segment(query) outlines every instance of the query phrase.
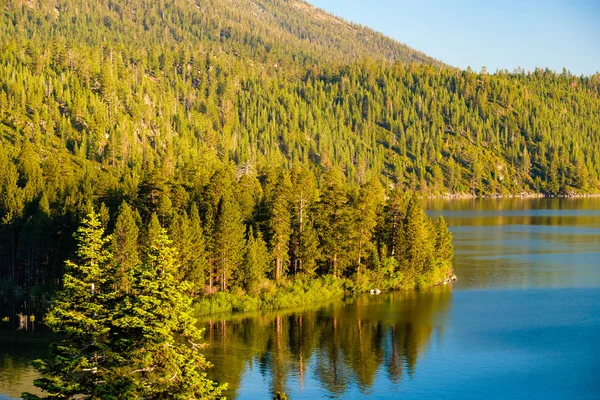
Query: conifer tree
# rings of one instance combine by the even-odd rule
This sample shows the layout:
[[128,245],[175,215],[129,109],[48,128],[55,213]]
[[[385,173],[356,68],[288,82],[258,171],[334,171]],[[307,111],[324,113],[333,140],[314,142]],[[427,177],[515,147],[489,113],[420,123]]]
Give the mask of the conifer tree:
[[191,237],[190,250],[190,257],[188,266],[183,268],[184,274],[184,279],[193,284],[195,293],[199,291],[205,284],[209,265],[206,236],[202,224],[198,209],[194,203],[190,210],[190,233]]
[[[67,261],[62,289],[56,295],[52,307],[46,317],[45,322],[53,331],[60,335],[60,340],[50,345],[49,358],[45,360],[37,360],[33,363],[42,377],[35,380],[35,385],[47,393],[41,398],[71,398],[75,397],[100,398],[105,392],[110,373],[112,355],[107,339],[110,329],[111,308],[115,298],[113,283],[110,278],[115,272],[112,263],[112,255],[108,250],[109,237],[104,236],[104,230],[97,214],[92,211],[84,220],[77,232],[77,261]],[[23,394],[25,399],[38,399],[37,395]]]
[[349,227],[348,201],[339,171],[332,169],[325,177],[325,186],[317,207],[317,229],[319,235],[323,256],[328,265],[328,272],[335,276],[339,276],[344,266],[342,260],[342,256],[346,249],[350,226]]
[[169,231],[170,236],[175,242],[174,246],[177,250],[177,259],[180,270],[176,271],[176,277],[179,279],[184,279],[185,274],[185,270],[190,268],[190,266],[192,255],[191,249],[192,245],[192,238],[189,218],[186,211],[181,212],[183,213],[175,214]]
[[381,227],[379,234],[381,238],[387,245],[388,254],[393,257],[397,257],[403,246],[404,234],[404,229],[403,225],[406,212],[407,200],[406,193],[398,187],[395,187],[390,193],[385,208],[385,221],[384,226]]
[[435,256],[437,261],[445,264],[450,267],[454,254],[454,249],[452,243],[452,235],[449,230],[446,221],[441,215],[436,222],[435,227]]
[[286,172],[280,179],[280,181],[274,190],[270,216],[271,242],[271,250],[274,261],[274,277],[277,281],[287,272],[289,264],[289,243],[291,232],[291,216],[289,206],[289,192],[291,189],[291,183]]
[[372,179],[361,187],[355,200],[352,218],[352,228],[356,258],[356,266],[360,269],[363,259],[370,251],[373,244],[372,239],[377,222],[379,208],[383,206],[385,200],[383,188],[377,179]]
[[[307,236],[310,241],[312,232],[304,234],[305,226],[309,220],[309,211],[314,204],[318,196],[316,179],[313,172],[307,167],[302,168],[296,166],[291,170],[292,190],[291,196],[292,222],[292,231],[290,244],[294,273],[301,271],[303,267],[302,263],[307,259],[308,254],[305,250],[311,247],[313,244],[318,245],[318,237],[317,242],[309,243],[306,247],[303,243],[304,236]],[[312,264],[309,269],[314,271]]]
[[119,304],[112,320],[111,345],[119,355],[118,368],[113,369],[108,381],[116,398],[159,399],[218,399],[226,386],[219,386],[207,378],[205,370],[211,366],[199,351],[201,347],[201,331],[197,328],[195,318],[191,317],[192,299],[187,293],[192,289],[190,282],[177,280],[177,253],[163,228],[151,246],[143,263],[133,271],[130,278],[132,283],[131,295],[126,296]]
[[214,258],[216,262],[216,267],[221,286],[221,290],[224,291],[228,288],[228,281],[238,270],[241,264],[243,255],[243,250],[245,245],[244,234],[245,230],[239,210],[238,205],[229,193],[224,195],[219,204],[217,215],[216,230],[214,234]]
[[145,246],[146,250],[149,249],[152,243],[156,242],[160,234],[162,228],[156,213],[152,213],[148,225],[145,235]]
[[133,211],[127,202],[123,202],[119,210],[113,234],[112,248],[114,255],[114,259],[117,264],[116,279],[119,289],[126,291],[129,289],[128,276],[128,271],[140,262],[139,258],[138,241],[139,229],[137,226]]
[[247,239],[244,254],[244,260],[243,264],[244,272],[244,287],[249,292],[255,292],[263,279],[265,279],[270,257],[266,244],[259,230],[255,235],[251,226],[248,229]]
[[299,272],[308,275],[314,275],[318,265],[317,263],[322,259],[321,251],[319,245],[319,238],[312,222],[306,222],[300,235],[300,243],[298,255],[299,265]]
[[425,274],[433,268],[433,256],[435,240],[431,222],[423,210],[420,199],[415,194],[409,201],[405,218],[403,224],[404,231],[403,246],[403,250],[401,256],[401,261],[408,278],[412,279]]

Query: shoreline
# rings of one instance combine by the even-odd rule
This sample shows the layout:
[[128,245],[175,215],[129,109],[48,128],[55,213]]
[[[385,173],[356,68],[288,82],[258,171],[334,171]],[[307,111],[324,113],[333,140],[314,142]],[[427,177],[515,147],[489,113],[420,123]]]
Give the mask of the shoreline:
[[430,290],[440,286],[448,285],[456,281],[457,277],[452,269],[444,278],[420,287],[415,283],[399,286],[392,286],[393,282],[372,282],[368,287],[354,288],[350,278],[341,278],[329,279],[315,278],[300,282],[288,281],[288,283],[278,287],[278,293],[271,296],[266,293],[255,294],[222,292],[204,298],[194,299],[193,314],[198,320],[217,318],[221,316],[231,317],[259,312],[275,312],[296,309],[309,308],[338,301],[342,302],[360,295],[371,295],[375,296],[386,293],[405,290],[412,291]]
[[427,199],[436,199],[459,200],[482,199],[530,199],[553,198],[596,198],[600,197],[600,193],[579,193],[567,194],[553,195],[541,193],[532,193],[524,192],[519,194],[507,194],[503,195],[499,194],[485,195],[477,195],[466,193],[459,193],[439,195],[423,195],[422,198]]

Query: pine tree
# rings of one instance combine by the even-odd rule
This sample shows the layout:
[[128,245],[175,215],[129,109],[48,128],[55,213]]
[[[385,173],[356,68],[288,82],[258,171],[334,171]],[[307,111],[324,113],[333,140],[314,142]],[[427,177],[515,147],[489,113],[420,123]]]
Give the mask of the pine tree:
[[[310,237],[313,232],[305,234],[304,230],[306,225],[309,220],[309,210],[313,205],[317,198],[317,183],[313,172],[308,167],[300,168],[295,165],[291,172],[291,178],[293,186],[291,196],[291,209],[293,210],[292,221],[292,235],[290,243],[293,267],[295,273],[303,270],[303,261],[307,259],[308,253],[304,251],[312,246],[311,242],[307,246],[303,244],[304,236]],[[315,237],[315,244],[318,245],[318,238]],[[311,265],[309,269],[314,271],[314,265]]]
[[317,207],[317,229],[319,235],[323,256],[328,265],[328,272],[335,276],[339,276],[345,266],[342,258],[346,250],[350,227],[349,224],[348,205],[348,201],[339,171],[334,169],[325,176],[326,181],[325,186]]
[[406,213],[406,209],[408,201],[406,193],[397,187],[391,191],[385,207],[385,222],[379,234],[387,246],[388,254],[393,257],[397,257],[403,247],[404,235],[404,227],[403,225]]
[[433,266],[433,258],[435,239],[431,222],[423,210],[420,199],[414,194],[408,205],[405,218],[403,222],[404,231],[403,250],[401,256],[401,264],[409,279],[413,279],[417,277],[422,276],[431,270]]
[[356,265],[359,270],[363,262],[363,258],[370,252],[373,245],[372,240],[374,230],[377,224],[378,211],[383,205],[385,201],[383,188],[377,179],[371,179],[368,183],[361,187],[354,203],[354,207],[352,211],[352,225],[353,239],[356,257]]
[[271,247],[272,256],[275,262],[274,275],[275,280],[278,280],[287,272],[289,264],[289,244],[291,232],[291,219],[289,197],[289,192],[291,188],[291,183],[286,173],[280,180],[280,181],[274,190],[270,213]]
[[116,273],[116,279],[119,289],[125,291],[129,291],[128,275],[128,271],[140,262],[139,258],[138,241],[139,230],[137,226],[133,211],[127,203],[123,202],[119,210],[113,234],[112,247],[115,261],[118,266]]
[[262,238],[260,231],[258,231],[255,236],[252,227],[249,227],[247,236],[248,236],[244,252],[244,261],[243,265],[244,271],[244,286],[247,292],[255,292],[262,280],[266,279],[266,273],[268,268],[270,256],[265,242]]
[[175,214],[169,231],[170,238],[174,240],[174,246],[177,250],[177,260],[180,270],[176,271],[176,278],[183,280],[185,275],[185,270],[189,269],[191,261],[192,255],[191,249],[192,245],[192,238],[189,218],[186,211],[181,212],[183,213]]
[[204,286],[209,267],[209,257],[207,249],[207,241],[198,210],[194,203],[190,210],[190,233],[191,237],[190,250],[190,257],[188,266],[183,268],[184,273],[183,278],[193,284],[195,294]]
[[211,366],[199,351],[201,347],[201,332],[197,327],[197,322],[191,315],[192,299],[188,294],[192,284],[175,279],[178,270],[177,253],[163,228],[156,240],[152,243],[143,263],[130,274],[132,285],[131,294],[126,296],[118,305],[111,323],[110,342],[112,347],[119,355],[117,367],[111,370],[111,374],[108,378],[108,385],[116,398],[161,399],[169,398],[178,399],[218,399],[225,386],[219,386],[207,378],[205,370]]
[[300,236],[300,243],[298,255],[299,263],[299,272],[308,275],[314,275],[318,265],[317,263],[322,259],[319,243],[318,235],[312,222],[306,222]]
[[437,261],[449,266],[451,264],[454,254],[454,249],[452,243],[452,235],[448,228],[447,224],[443,216],[440,216],[436,222],[435,227],[435,257]]
[[244,236],[245,229],[242,220],[237,204],[230,194],[225,194],[221,200],[218,207],[216,227],[214,243],[214,258],[216,262],[216,267],[221,286],[222,292],[227,289],[229,280],[238,270],[241,264],[243,255],[243,250],[245,245]]
[[149,249],[152,243],[156,242],[160,234],[162,228],[156,213],[151,214],[147,229],[145,233],[144,244],[146,249]]
[[[60,335],[60,340],[50,346],[50,354],[48,360],[36,360],[34,364],[42,377],[35,380],[35,385],[48,394],[41,398],[71,398],[81,396],[85,398],[100,398],[105,391],[106,383],[109,379],[112,356],[107,339],[110,329],[111,308],[115,298],[113,283],[110,279],[115,272],[112,266],[112,255],[108,250],[109,237],[104,237],[104,230],[97,214],[92,211],[84,220],[77,232],[77,262],[67,261],[62,290],[57,293],[52,306],[44,321],[55,332]],[[37,395],[23,394],[25,399],[38,399]]]

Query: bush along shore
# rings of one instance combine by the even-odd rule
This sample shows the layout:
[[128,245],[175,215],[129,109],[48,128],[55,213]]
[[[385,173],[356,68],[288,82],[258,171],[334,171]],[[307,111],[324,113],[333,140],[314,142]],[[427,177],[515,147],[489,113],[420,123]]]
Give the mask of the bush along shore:
[[222,314],[233,314],[257,311],[271,311],[315,306],[367,293],[376,294],[392,290],[417,290],[435,286],[445,285],[458,279],[451,271],[451,268],[442,268],[435,273],[411,282],[402,281],[402,274],[398,272],[393,279],[382,272],[370,272],[359,277],[347,278],[335,278],[329,275],[317,278],[303,278],[287,279],[277,284],[268,283],[259,293],[249,294],[241,290],[226,292],[220,292],[197,299],[194,303],[194,315],[198,317],[211,316]]

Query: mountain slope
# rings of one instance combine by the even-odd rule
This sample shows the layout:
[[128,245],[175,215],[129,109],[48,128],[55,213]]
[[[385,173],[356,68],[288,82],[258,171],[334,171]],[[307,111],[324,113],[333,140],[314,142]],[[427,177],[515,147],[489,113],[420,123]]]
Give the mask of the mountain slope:
[[368,28],[353,24],[333,16],[302,1],[260,0],[171,0],[158,3],[144,0],[83,2],[62,1],[58,2],[30,1],[9,1],[5,8],[3,28],[8,28],[12,24],[6,34],[16,34],[35,35],[37,41],[66,40],[93,46],[106,45],[142,48],[154,46],[173,48],[184,47],[192,51],[215,50],[231,53],[249,60],[274,64],[311,66],[325,62],[345,63],[368,56],[376,59],[397,60],[405,62],[421,62],[442,65],[429,57]]

